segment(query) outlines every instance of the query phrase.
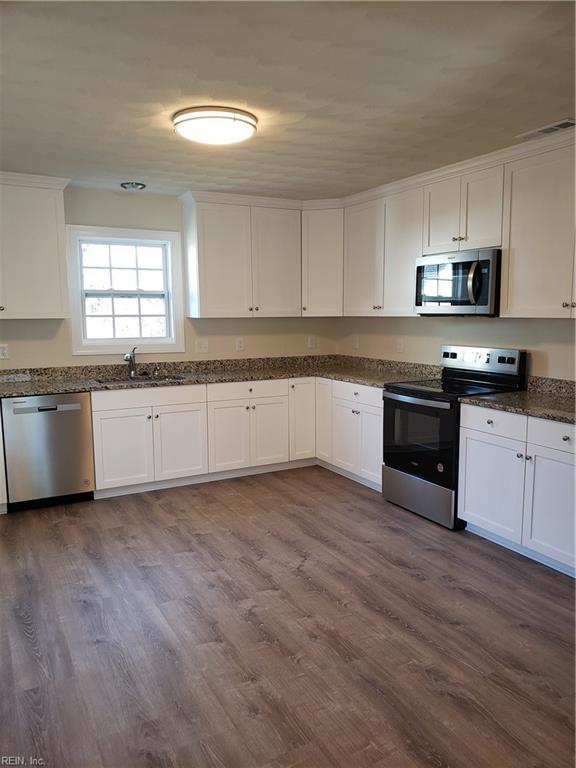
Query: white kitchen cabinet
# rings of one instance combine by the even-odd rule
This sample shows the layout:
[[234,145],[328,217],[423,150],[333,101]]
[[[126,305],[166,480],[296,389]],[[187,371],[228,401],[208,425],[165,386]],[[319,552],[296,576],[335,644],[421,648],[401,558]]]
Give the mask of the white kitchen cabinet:
[[457,176],[427,185],[424,189],[424,232],[422,253],[426,255],[452,251],[501,246],[502,237],[503,166],[496,166],[489,169],[471,172],[461,176]]
[[250,429],[251,465],[256,466],[285,462],[289,461],[288,401],[288,397],[278,397],[274,398],[260,398],[250,401]]
[[511,317],[571,317],[572,302],[576,299],[572,292],[574,264],[574,153],[572,148],[563,148],[515,161],[505,166],[501,315]]
[[384,314],[388,316],[408,316],[415,315],[415,260],[421,255],[423,231],[423,192],[421,188],[400,193],[386,198],[384,265],[384,283],[383,306]]
[[345,208],[344,295],[344,316],[379,316],[383,314],[384,291],[384,244],[385,222],[385,199],[379,199]]
[[47,188],[40,187],[41,179],[15,174],[1,174],[0,179],[0,305],[0,319],[32,319],[63,318],[68,314],[63,188],[67,185],[65,180],[46,179]]
[[317,458],[330,463],[332,458],[332,379],[316,378],[316,454]]
[[341,316],[343,312],[343,283],[344,215],[343,208],[335,209],[309,210],[302,211],[302,316]]
[[131,408],[93,412],[93,429],[96,488],[99,490],[150,482],[154,481],[154,452],[152,418],[152,408]]
[[153,409],[154,462],[155,466],[155,480],[163,480],[208,473],[207,441],[207,411],[205,403],[158,406]]
[[5,466],[2,427],[2,422],[0,418],[0,514],[5,513],[7,508],[7,490]]
[[574,566],[575,521],[575,477],[574,454],[529,443],[526,449],[526,482],[522,536],[522,542],[524,546],[567,565]]
[[190,306],[190,315],[194,317],[249,317],[253,316],[252,288],[251,215],[249,206],[202,203],[195,204],[190,199],[184,208],[187,245]]
[[521,544],[523,509],[525,465],[525,441],[500,436],[462,427],[460,433],[460,447],[458,495],[458,516],[462,519],[474,524],[480,528],[516,543]]
[[233,400],[231,401],[218,401],[208,403],[208,436],[209,458],[209,472],[215,472],[233,470],[249,466],[251,462],[250,441],[250,400]]
[[266,317],[301,316],[301,212],[297,210],[259,207],[252,207],[251,211],[253,296],[254,316]]
[[332,402],[332,464],[351,473],[356,473],[359,465],[360,447],[360,408],[351,402],[335,398]]
[[290,380],[289,385],[289,436],[290,460],[297,460],[316,457],[316,384],[314,378],[299,378]]
[[359,428],[360,432],[357,474],[374,483],[378,484],[382,482],[383,447],[383,408],[361,404],[359,408]]

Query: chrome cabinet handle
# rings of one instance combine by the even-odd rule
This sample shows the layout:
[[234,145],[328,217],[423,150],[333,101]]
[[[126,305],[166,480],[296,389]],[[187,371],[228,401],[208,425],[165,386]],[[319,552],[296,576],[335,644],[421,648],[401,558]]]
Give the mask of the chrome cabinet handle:
[[259,307],[257,305],[255,308],[255,311],[259,311]]
[[158,418],[159,420],[159,414],[156,414],[154,418],[157,420]]
[[246,411],[247,410],[250,410],[250,406],[245,406]]
[[352,409],[352,413],[358,415],[360,414],[360,411]]
[[4,311],[5,309],[5,307],[4,306],[0,306],[0,311]]
[[457,242],[458,241],[458,237],[453,236],[452,239],[453,242]]
[[147,420],[151,420],[152,418],[151,414],[150,416],[149,414],[147,417]]
[[530,461],[534,458],[530,455],[526,455],[526,460]]
[[292,389],[295,389],[295,385],[293,383],[291,386]]
[[524,455],[523,454],[518,452],[517,455],[516,453],[517,458],[522,459],[524,458]]
[[253,392],[253,388],[251,386],[248,391],[251,393]]
[[562,437],[562,441],[566,442],[570,440],[570,439],[569,435],[563,435]]
[[[572,308],[576,308],[576,301],[572,301],[574,302],[571,302],[571,306]],[[0,309],[3,309],[3,307],[0,307]]]
[[302,309],[304,311],[306,311],[307,307],[306,309],[306,306],[303,306]]
[[486,423],[489,425],[493,425],[493,420],[491,419],[487,419]]
[[570,305],[570,303],[568,302],[562,302],[562,307],[564,308],[568,308]]
[[354,392],[354,394],[353,392],[354,396],[359,396],[359,392]]
[[253,411],[254,410],[256,409],[256,406],[254,405],[251,406]]
[[467,238],[463,236],[459,236],[458,239],[459,241],[463,241],[467,239]]
[[373,305],[373,310],[378,310],[382,309],[382,305]]
[[250,311],[253,311],[253,307],[249,307],[248,310],[248,311],[252,312]]

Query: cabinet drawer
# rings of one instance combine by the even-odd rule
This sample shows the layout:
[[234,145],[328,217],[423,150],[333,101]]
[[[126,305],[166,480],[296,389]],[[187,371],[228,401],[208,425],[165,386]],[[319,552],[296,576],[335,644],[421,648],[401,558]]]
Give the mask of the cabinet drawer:
[[333,396],[336,398],[378,407],[383,407],[382,392],[381,388],[347,382],[333,381]]
[[576,430],[575,425],[562,423],[534,417],[528,417],[528,442],[538,445],[574,453],[575,451]]
[[461,409],[461,426],[504,437],[525,441],[527,432],[527,417],[522,415],[482,407],[467,405],[463,405]]
[[288,395],[288,379],[280,379],[276,380],[269,380],[207,384],[207,397],[208,401],[220,401],[222,400],[265,397],[278,397]]
[[160,387],[149,387],[129,389],[98,391],[91,393],[92,407],[93,412],[119,409],[206,402],[206,385],[201,385],[184,385]]

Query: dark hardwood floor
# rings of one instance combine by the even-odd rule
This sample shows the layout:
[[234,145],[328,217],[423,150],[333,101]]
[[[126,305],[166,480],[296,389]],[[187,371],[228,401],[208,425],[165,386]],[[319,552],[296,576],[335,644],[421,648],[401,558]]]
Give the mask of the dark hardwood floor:
[[573,768],[574,593],[572,580],[470,534],[452,533],[383,502],[378,494],[320,468],[315,467],[8,515],[0,519],[0,754],[42,758],[48,768],[152,768],[171,766],[187,768]]

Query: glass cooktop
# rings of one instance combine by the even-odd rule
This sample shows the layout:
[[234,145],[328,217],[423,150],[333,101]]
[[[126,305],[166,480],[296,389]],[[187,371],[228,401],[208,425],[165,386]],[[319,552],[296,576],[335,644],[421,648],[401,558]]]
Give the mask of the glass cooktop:
[[456,397],[488,394],[501,391],[504,388],[489,384],[483,385],[475,382],[452,380],[444,380],[439,378],[426,380],[402,382],[386,385],[386,389],[390,391],[403,392],[409,391]]

